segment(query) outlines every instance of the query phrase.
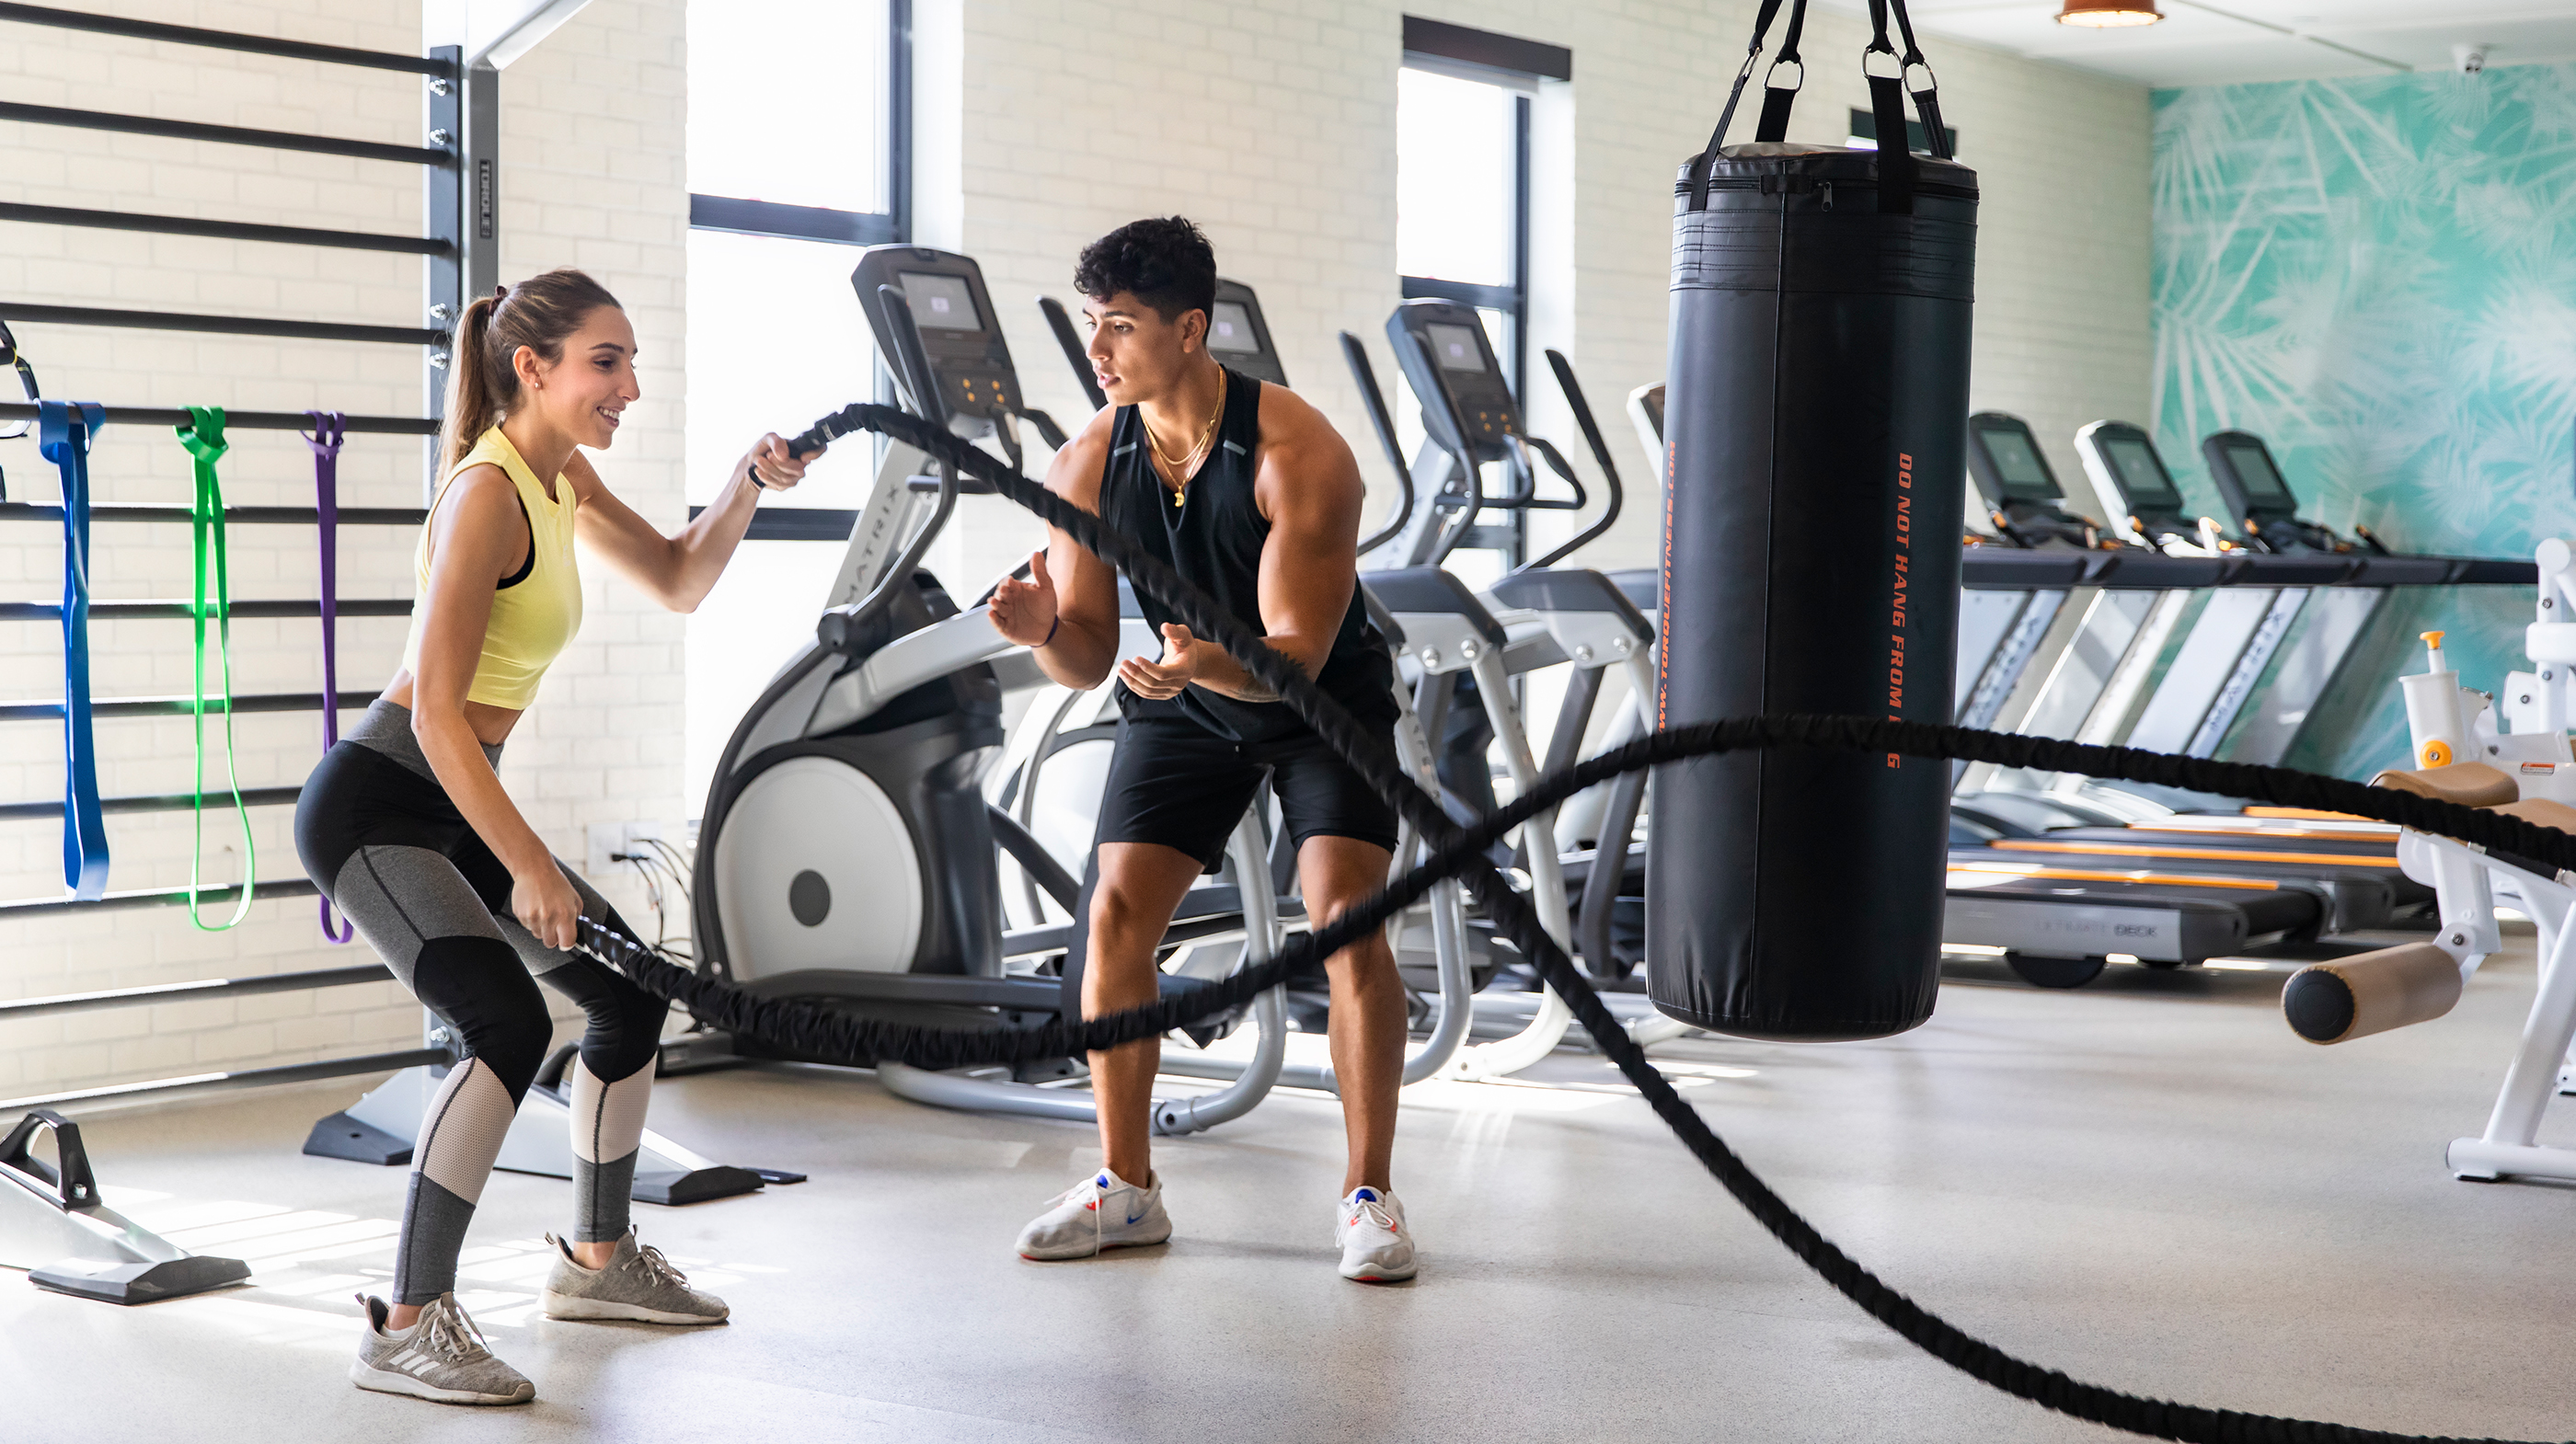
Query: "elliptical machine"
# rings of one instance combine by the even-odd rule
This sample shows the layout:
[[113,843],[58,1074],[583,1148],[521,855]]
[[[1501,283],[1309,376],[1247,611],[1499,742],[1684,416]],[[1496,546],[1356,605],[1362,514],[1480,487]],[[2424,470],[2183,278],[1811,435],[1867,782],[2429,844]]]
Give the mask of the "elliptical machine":
[[[1479,522],[1481,511],[1577,510],[1589,504],[1584,486],[1556,447],[1527,432],[1508,380],[1472,307],[1416,299],[1397,306],[1386,327],[1397,361],[1422,408],[1426,442],[1405,471],[1408,495],[1387,544],[1361,578],[1405,630],[1402,672],[1418,680],[1417,708],[1443,740],[1442,776],[1470,806],[1491,805],[1484,753],[1488,738],[1500,741],[1513,785],[1527,789],[1542,772],[1513,696],[1512,678],[1565,663],[1575,670],[1545,755],[1550,771],[1577,761],[1607,670],[1621,668],[1631,684],[1632,704],[1611,726],[1613,744],[1646,730],[1655,630],[1622,587],[1600,572],[1556,565],[1614,524],[1624,499],[1617,468],[1569,363],[1553,350],[1547,359],[1609,489],[1606,504],[1590,525],[1556,549],[1515,569],[1480,597],[1439,564],[1462,549],[1505,549],[1511,538]],[[1543,926],[1606,981],[1622,980],[1635,965],[1635,949],[1623,961],[1615,937],[1623,896],[1642,898],[1642,853],[1630,843],[1644,789],[1622,783],[1598,789],[1531,819],[1518,852]],[[1531,1012],[1527,993],[1482,994],[1477,1009],[1505,1035],[1462,1052],[1455,1070],[1465,1077],[1515,1073],[1547,1055],[1564,1036],[1572,1014],[1543,987]],[[1385,451],[1400,463],[1401,449],[1362,347],[1346,334],[1345,349]],[[1631,1034],[1646,1043],[1686,1032],[1637,1000]],[[1533,453],[1570,486],[1571,499],[1538,496]],[[1481,709],[1486,728],[1435,726],[1470,705]],[[1508,483],[1498,496],[1484,492],[1483,467],[1500,463]],[[1607,994],[1617,1012],[1626,995]]]
[[[1017,1029],[1081,1015],[1064,957],[1076,929],[1062,922],[1004,931],[998,848],[1070,916],[1078,903],[1073,877],[1018,821],[990,806],[980,784],[1004,744],[1003,691],[1043,681],[1021,650],[990,627],[981,602],[964,611],[919,562],[973,482],[903,446],[889,446],[818,630],[763,691],[726,742],[705,808],[694,870],[693,905],[701,969],[761,996],[804,998],[897,1021]],[[1045,415],[1027,410],[979,268],[970,257],[891,244],[862,251],[852,285],[910,410],[970,441],[993,441],[1017,467],[1021,419],[1059,446],[1063,435]],[[1082,1075],[1082,1061],[1062,1058],[1005,1076],[1000,1068],[938,1073],[880,1061],[878,1079],[893,1094],[940,1106],[1085,1121],[1095,1116],[1087,1093],[1059,1085]],[[1271,957],[1283,935],[1258,816],[1247,815],[1230,841],[1225,886],[1177,921],[1166,942],[1240,940],[1247,963]],[[1197,1131],[1248,1112],[1279,1076],[1285,1042],[1277,989],[1251,1004],[1257,1047],[1226,1089],[1156,1102],[1152,1126],[1162,1135]],[[1197,979],[1165,974],[1166,994],[1203,986]],[[1235,1020],[1218,1019],[1201,1036],[1220,1034]]]

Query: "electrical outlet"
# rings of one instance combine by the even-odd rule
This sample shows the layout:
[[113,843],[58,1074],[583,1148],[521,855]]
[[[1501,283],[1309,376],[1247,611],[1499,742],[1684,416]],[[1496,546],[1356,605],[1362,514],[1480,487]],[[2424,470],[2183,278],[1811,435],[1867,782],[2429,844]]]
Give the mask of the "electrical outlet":
[[614,854],[634,854],[645,850],[643,843],[663,838],[662,824],[648,820],[590,824],[584,873],[593,878],[605,877],[624,864],[615,860]]

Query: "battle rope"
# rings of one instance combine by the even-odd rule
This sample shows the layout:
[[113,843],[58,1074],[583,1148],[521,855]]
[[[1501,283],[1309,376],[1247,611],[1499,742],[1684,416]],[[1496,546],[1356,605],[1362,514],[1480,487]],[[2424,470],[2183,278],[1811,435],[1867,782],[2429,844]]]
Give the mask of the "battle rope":
[[88,455],[104,417],[101,404],[39,400],[40,454],[56,465],[60,477],[63,532],[63,587],[60,617],[65,667],[64,748],[66,780],[62,840],[65,885],[82,901],[95,901],[104,895],[110,863],[97,775],[88,638],[91,507]]
[[[326,755],[338,740],[336,665],[337,574],[336,563],[337,502],[335,465],[345,440],[345,417],[341,412],[306,411],[314,427],[304,438],[313,455],[318,549],[318,609],[321,634],[323,751]],[[332,902],[327,896],[318,898],[319,923],[326,940],[345,945],[355,937],[353,921],[335,920]]]
[[[192,854],[188,909],[191,923],[202,931],[224,931],[245,921],[254,900],[256,866],[251,820],[239,790],[229,637],[229,577],[226,514],[217,465],[228,452],[223,408],[188,406],[189,423],[176,428],[176,435],[193,459],[194,483],[191,511],[193,585],[190,602],[194,656],[193,720],[195,757]],[[239,897],[230,919],[211,924],[202,916],[205,800],[208,618],[212,616],[222,677],[223,744],[227,781],[241,836],[243,864]]]
[[2576,865],[2576,837],[2483,811],[2310,773],[1880,719],[1813,717],[1733,719],[1655,733],[1550,777],[1508,806],[1462,829],[1300,671],[1207,596],[1131,542],[989,456],[896,409],[862,404],[827,418],[793,444],[803,452],[859,429],[881,431],[987,482],[1117,567],[1276,693],[1435,844],[1435,855],[1367,904],[1288,944],[1279,957],[1179,997],[1123,1013],[1023,1031],[943,1030],[836,1016],[807,1004],[753,997],[671,965],[649,949],[585,920],[587,938],[641,985],[716,1022],[820,1056],[898,1058],[931,1068],[1111,1048],[1247,1000],[1306,962],[1345,947],[1445,878],[1459,876],[1651,1107],[1740,1204],[1842,1295],[1922,1349],[1983,1383],[2071,1416],[2141,1435],[2216,1444],[2464,1444],[2336,1424],[2183,1405],[2087,1384],[2007,1355],[1915,1304],[1840,1251],[1754,1174],[1656,1069],[1481,849],[1537,811],[1630,770],[1752,747],[1802,746],[1990,762],[2150,782],[2375,818],[2537,860],[2552,870]]

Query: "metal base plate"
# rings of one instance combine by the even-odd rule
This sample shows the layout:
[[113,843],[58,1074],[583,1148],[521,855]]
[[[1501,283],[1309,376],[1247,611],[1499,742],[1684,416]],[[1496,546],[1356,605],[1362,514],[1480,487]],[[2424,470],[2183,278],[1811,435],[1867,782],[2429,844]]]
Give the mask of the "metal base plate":
[[155,1262],[116,1262],[70,1258],[31,1270],[30,1280],[41,1289],[124,1305],[134,1305],[187,1295],[246,1281],[252,1272],[244,1262],[216,1256],[191,1256]]
[[301,1151],[306,1155],[339,1159],[383,1166],[410,1164],[415,1143],[411,1137],[394,1134],[342,1111],[323,1118],[314,1125]]

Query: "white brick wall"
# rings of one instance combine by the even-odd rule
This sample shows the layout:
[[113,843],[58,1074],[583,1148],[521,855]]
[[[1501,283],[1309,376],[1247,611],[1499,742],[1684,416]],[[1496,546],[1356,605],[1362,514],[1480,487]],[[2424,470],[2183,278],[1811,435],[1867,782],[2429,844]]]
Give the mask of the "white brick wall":
[[[659,522],[678,520],[683,277],[683,36],[679,0],[599,0],[504,79],[501,273],[508,279],[567,262],[591,269],[628,305],[644,348],[643,402],[602,467],[611,485]],[[680,626],[623,588],[592,579],[586,628],[513,741],[503,776],[532,821],[560,853],[579,859],[588,821],[684,816],[678,778]],[[408,166],[0,122],[0,197],[14,201],[414,234],[421,228],[421,175]],[[0,224],[0,316],[10,300],[421,325],[421,262],[405,256]],[[8,24],[0,53],[0,95],[28,102],[417,144],[422,128],[421,78]],[[418,1037],[419,1010],[389,984],[0,1024],[0,1096],[404,1046]],[[15,328],[51,395],[121,404],[421,414],[420,357],[415,349],[22,324]],[[201,934],[168,908],[0,923],[0,998],[346,965],[364,954],[323,944],[310,898],[259,902],[239,930]],[[418,7],[124,0],[118,14],[407,53],[423,44]],[[186,693],[191,683],[186,623],[128,622],[93,626],[97,696]],[[99,528],[93,595],[110,599],[184,597],[190,574],[185,527]],[[101,788],[110,795],[188,790],[192,752],[187,719],[100,722]],[[99,501],[185,501],[189,459],[161,429],[109,428],[93,459]],[[235,625],[236,691],[318,691],[315,623],[260,621]],[[188,881],[190,821],[185,813],[112,817],[113,889],[177,887]],[[234,503],[310,503],[310,457],[292,434],[239,431],[222,473]],[[313,597],[317,568],[310,531],[261,527],[231,537],[236,597]],[[413,506],[421,500],[422,444],[406,438],[353,438],[339,468],[343,504]],[[238,724],[244,786],[300,782],[320,748],[318,716],[246,714]],[[343,531],[338,574],[343,597],[409,596],[411,533],[353,527]],[[19,700],[60,693],[60,648],[51,624],[0,623],[0,695]],[[0,823],[0,899],[59,895],[58,834],[51,823]],[[45,724],[0,725],[0,799],[59,796],[58,734]],[[45,599],[59,588],[58,537],[23,526],[0,536],[0,596]],[[340,658],[343,688],[376,688],[399,665],[401,619],[343,619]],[[253,811],[261,877],[300,877],[286,808]],[[27,442],[0,444],[15,499],[51,500],[53,471]],[[237,875],[237,825],[224,813],[207,822],[210,875]]]
[[[1572,47],[1575,81],[1543,98],[1535,343],[1569,353],[1639,494],[1593,559],[1623,565],[1651,558],[1653,507],[1620,410],[1626,391],[1663,373],[1671,175],[1703,138],[1741,56],[1750,3],[1288,0],[1225,8],[1178,0],[917,0],[919,234],[980,257],[1034,399],[1072,423],[1085,407],[1030,299],[1068,293],[1079,245],[1139,214],[1182,211],[1208,226],[1226,271],[1258,286],[1292,378],[1344,428],[1383,503],[1387,481],[1333,337],[1344,328],[1367,338],[1389,382],[1381,326],[1394,301],[1394,102],[1403,10]],[[1976,403],[2027,415],[2070,477],[2074,426],[2146,408],[2148,115],[2143,89],[1937,41],[1946,105],[1984,184]],[[625,301],[642,338],[644,399],[603,469],[620,493],[666,526],[682,517],[684,0],[597,0],[504,78],[502,274],[570,263],[591,269]],[[693,813],[681,789],[680,623],[594,577],[585,632],[513,742],[504,779],[557,850],[578,858],[586,823]],[[0,123],[0,199],[416,233],[421,185],[409,167]],[[0,315],[8,299],[418,323],[421,269],[414,258],[0,224]],[[0,52],[0,95],[24,101],[410,142],[421,127],[414,79],[10,25]],[[406,1044],[419,1014],[389,985],[0,1025],[0,1096]],[[28,325],[19,329],[52,394],[128,403],[411,413],[421,402],[411,350]],[[0,923],[0,998],[334,965],[352,954],[320,944],[309,899],[260,903],[241,930],[201,935],[170,909]],[[400,51],[421,43],[416,3],[382,7],[122,0],[117,13]],[[189,684],[184,624],[120,622],[95,628],[100,696],[183,692]],[[1840,142],[1860,85],[1858,21],[1816,14],[1797,138]],[[107,598],[181,596],[189,568],[184,528],[102,530],[95,590]],[[100,724],[109,793],[184,791],[192,758],[185,720]],[[168,436],[125,430],[103,439],[96,465],[101,500],[183,500],[187,459]],[[235,629],[241,691],[316,689],[312,623],[246,622]],[[224,474],[233,501],[295,503],[309,497],[309,464],[293,437],[242,432]],[[173,887],[187,880],[186,816],[115,818],[116,888]],[[934,563],[957,584],[980,583],[1030,544],[1034,527],[1000,504],[974,505]],[[239,596],[312,596],[310,535],[244,528],[233,552]],[[345,503],[414,505],[421,459],[413,442],[362,437],[342,459]],[[319,745],[315,717],[242,717],[243,782],[299,781]],[[340,556],[344,596],[408,595],[410,537],[352,529]],[[0,799],[44,799],[60,788],[54,732],[38,724],[0,727]],[[42,698],[61,686],[50,628],[0,623],[0,696]],[[0,899],[57,893],[54,828],[0,823]],[[356,618],[341,628],[344,686],[376,686],[398,663],[401,623]],[[52,537],[0,535],[0,596],[44,598],[59,584]],[[285,809],[255,813],[263,876],[297,876]],[[27,443],[0,443],[17,497],[50,498],[54,483]],[[1573,440],[1542,381],[1535,425]]]
[[[1280,0],[1223,8],[1179,0],[919,0],[917,21],[929,37],[923,127],[961,126],[960,190],[925,196],[923,240],[970,250],[984,266],[1031,397],[1067,421],[1088,411],[1029,297],[1040,291],[1069,296],[1071,262],[1081,243],[1137,215],[1181,211],[1207,227],[1225,271],[1258,287],[1292,381],[1332,416],[1359,453],[1380,510],[1390,485],[1333,337],[1346,328],[1369,341],[1384,384],[1392,384],[1381,326],[1398,297],[1393,246],[1395,89],[1405,11],[1572,48],[1574,80],[1539,109],[1571,108],[1571,174],[1537,175],[1538,229],[1569,236],[1570,257],[1538,256],[1533,342],[1568,353],[1632,483],[1647,481],[1622,412],[1627,391],[1664,373],[1671,185],[1677,166],[1703,143],[1744,50],[1754,5],[1635,0]],[[1946,108],[1983,183],[1976,404],[2026,415],[2072,479],[2072,430],[2097,417],[2146,409],[2149,119],[2144,88],[1934,39]],[[1792,138],[1841,144],[1850,108],[1868,104],[1857,63],[1865,23],[1818,12],[1807,27],[1808,79]],[[978,580],[1026,544],[1027,525],[971,519],[953,557]],[[1655,508],[1642,495],[1589,557],[1602,566],[1650,561]],[[1534,379],[1533,426],[1576,449],[1549,380]],[[1750,139],[1755,103],[1747,102],[1732,139]]]

